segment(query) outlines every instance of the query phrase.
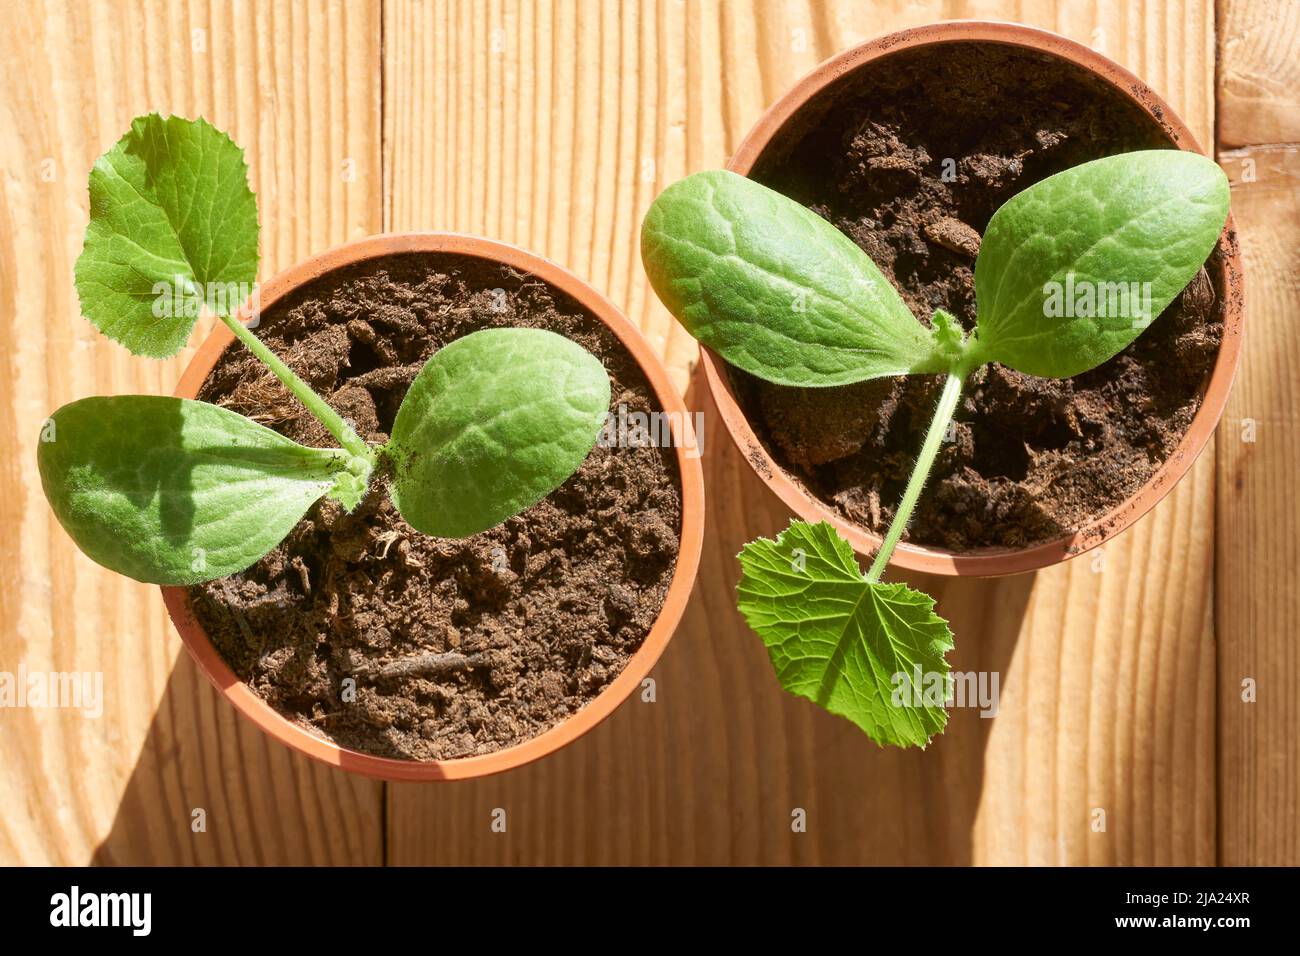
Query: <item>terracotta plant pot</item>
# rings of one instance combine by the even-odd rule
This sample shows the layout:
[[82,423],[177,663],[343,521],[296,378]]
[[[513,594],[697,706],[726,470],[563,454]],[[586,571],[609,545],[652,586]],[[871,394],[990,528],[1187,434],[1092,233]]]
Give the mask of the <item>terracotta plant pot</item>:
[[[162,587],[164,601],[183,642],[207,679],[244,715],[274,739],[320,762],[373,777],[396,781],[456,780],[509,770],[545,756],[576,740],[608,716],[638,687],[660,657],[682,616],[698,569],[704,526],[703,475],[699,458],[688,455],[694,439],[678,435],[676,457],[681,479],[682,517],[679,554],[665,601],[649,634],[622,671],[595,699],[563,722],[532,739],[486,755],[435,761],[411,761],[380,757],[339,746],[296,725],[269,706],[232,672],[195,618],[186,588]],[[406,233],[375,236],[348,243],[304,261],[271,279],[260,290],[262,310],[320,276],[361,261],[402,253],[447,253],[489,260],[533,276],[568,295],[612,331],[638,362],[664,411],[678,413],[671,418],[689,430],[691,421],[663,366],[639,332],[604,296],[560,266],[511,245],[467,235],[440,233]],[[234,336],[224,325],[218,325],[188,365],[174,394],[193,399]]]
[[[1052,565],[1100,545],[1132,525],[1170,491],[1206,445],[1221,416],[1239,359],[1244,308],[1243,281],[1233,221],[1230,216],[1219,244],[1223,262],[1220,286],[1224,291],[1223,337],[1212,373],[1203,388],[1203,400],[1181,442],[1145,484],[1118,507],[1057,538],[1020,549],[993,548],[961,552],[903,542],[896,548],[890,564],[911,570],[948,575],[992,576],[1028,571]],[[932,45],[976,41],[1022,47],[1061,59],[1085,69],[1138,106],[1175,146],[1200,152],[1194,136],[1167,104],[1130,72],[1092,50],[1056,34],[1024,26],[1000,22],[951,21],[893,33],[845,51],[821,64],[772,105],[752,128],[727,167],[733,172],[748,176],[770,143],[800,111],[837,81],[899,51]],[[845,520],[807,492],[770,454],[756,435],[738,401],[722,358],[707,348],[701,348],[701,360],[714,402],[732,439],[760,478],[800,517],[810,522],[827,521],[864,557],[877,551],[881,537]]]

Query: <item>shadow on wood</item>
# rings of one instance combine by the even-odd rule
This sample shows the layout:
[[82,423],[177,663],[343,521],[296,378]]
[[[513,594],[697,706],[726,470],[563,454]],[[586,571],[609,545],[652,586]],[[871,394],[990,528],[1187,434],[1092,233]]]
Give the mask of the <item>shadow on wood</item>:
[[199,672],[186,652],[178,657],[109,832],[90,860],[95,865],[263,865],[380,864],[383,856],[382,784],[326,768],[273,742],[235,712]]
[[[991,724],[972,709],[952,710],[946,732],[927,751],[880,749],[851,724],[781,690],[762,646],[735,611],[736,552],[754,536],[779,532],[791,515],[753,474],[711,410],[705,424],[705,463],[709,516],[701,575],[681,627],[653,676],[653,694],[636,695],[587,737],[545,761],[496,777],[456,784],[392,785],[387,789],[387,835],[381,833],[383,786],[314,764],[261,736],[216,694],[185,655],[178,659],[110,832],[94,855],[95,864],[378,863],[384,854],[395,864],[964,864],[972,862],[971,834],[982,793],[985,749]],[[958,635],[953,668],[1005,674],[1033,584],[1032,575],[990,581],[911,577],[908,582],[933,594]],[[807,830],[796,833],[792,823],[801,809]],[[505,809],[505,833],[492,829]],[[200,809],[206,831],[193,830]]]
[[[700,577],[683,623],[654,673],[654,702],[634,696],[590,735],[541,763],[492,778],[453,785],[394,785],[389,788],[389,860],[398,864],[962,864],[972,862],[971,832],[981,799],[984,752],[992,722],[969,709],[952,711],[947,732],[925,752],[880,749],[851,724],[781,690],[760,641],[748,630],[735,608],[736,554],[746,541],[781,530],[791,515],[751,472],[710,408],[704,436],[708,524]],[[909,582],[934,594],[957,635],[954,668],[1005,673],[1035,578],[1027,576],[977,581],[910,576]],[[795,811],[804,810],[807,832],[793,832]],[[491,828],[501,809],[505,811],[505,833]],[[687,405],[708,403],[697,387]]]

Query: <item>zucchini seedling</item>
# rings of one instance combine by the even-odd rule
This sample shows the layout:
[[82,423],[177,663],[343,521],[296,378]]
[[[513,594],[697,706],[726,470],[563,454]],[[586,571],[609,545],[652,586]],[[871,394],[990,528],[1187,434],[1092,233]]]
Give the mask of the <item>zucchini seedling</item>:
[[253,285],[258,264],[258,213],[241,148],[205,121],[152,115],[137,118],[121,140],[96,161],[89,177],[90,221],[74,275],[83,315],[102,332],[138,355],[165,358],[184,347],[200,314],[213,312],[333,436],[339,448],[305,447],[233,411],[201,401],[159,396],[90,397],[65,405],[44,422],[37,451],[43,490],[58,520],[85,554],[107,568],[144,582],[184,586],[243,571],[278,545],[315,502],[328,496],[350,512],[363,499],[381,462],[390,473],[389,493],[400,514],[413,528],[431,535],[462,538],[487,529],[537,502],[575,473],[593,448],[607,415],[611,385],[601,362],[579,345],[550,331],[519,328],[484,329],[462,337],[436,352],[416,375],[398,411],[388,442],[373,447],[238,319],[238,297],[222,292]]
[[[925,746],[945,725],[952,634],[928,595],[881,578],[915,508],[969,376],[985,363],[997,362],[1031,375],[1065,379],[1094,368],[1125,348],[1193,279],[1215,246],[1226,221],[1229,193],[1226,177],[1215,163],[1194,153],[1169,149],[1132,152],[1079,165],[1039,182],[1014,196],[995,212],[983,236],[975,265],[976,324],[970,336],[941,308],[922,326],[872,260],[849,238],[806,207],[747,178],[723,170],[698,173],[667,187],[647,211],[641,238],[644,265],[657,294],[692,335],[739,369],[778,385],[827,388],[887,376],[923,374],[944,376],[939,402],[895,514],[865,576],[849,544],[828,524],[795,521],[774,540],[759,539],[743,547],[737,606],[764,642],[782,686],[855,723],[879,744]],[[924,687],[913,686],[916,672],[924,674]]]

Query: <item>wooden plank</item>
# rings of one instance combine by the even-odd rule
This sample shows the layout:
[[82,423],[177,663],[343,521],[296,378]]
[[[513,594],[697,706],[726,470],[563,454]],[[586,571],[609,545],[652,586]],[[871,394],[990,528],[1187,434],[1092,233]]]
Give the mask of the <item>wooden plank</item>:
[[[957,711],[945,736],[925,754],[878,750],[849,725],[779,691],[762,649],[734,612],[735,553],[744,541],[782,527],[788,516],[752,475],[712,416],[705,425],[709,526],[701,575],[686,619],[657,671],[657,702],[630,701],[588,737],[542,763],[487,780],[448,786],[392,786],[388,814],[390,858],[395,863],[1211,863],[1215,859],[1214,684],[1212,608],[1214,463],[1208,455],[1154,513],[1107,548],[1100,566],[1088,558],[1041,573],[996,581],[911,579],[932,590],[959,637],[954,666],[1001,673],[1001,712],[995,721]],[[555,258],[606,291],[648,335],[685,387],[696,349],[657,303],[640,273],[635,229],[654,194],[687,172],[722,164],[767,103],[816,62],[844,47],[890,30],[958,15],[1015,19],[1056,30],[1102,49],[1159,88],[1206,144],[1214,123],[1214,9],[1202,0],[1147,4],[832,2],[805,0],[615,4],[390,0],[385,7],[385,157],[387,226],[483,231]],[[791,812],[808,811],[807,833],[791,833]],[[506,808],[508,832],[491,832],[491,813]],[[1106,831],[1093,831],[1096,808],[1106,810]],[[694,407],[709,405],[696,382]]]
[[1294,687],[1300,663],[1293,636],[1300,621],[1300,574],[1296,571],[1298,514],[1291,489],[1300,451],[1294,411],[1300,390],[1300,375],[1288,359],[1300,349],[1295,320],[1300,301],[1300,102],[1300,3],[1293,1],[1248,3],[1234,0],[1221,4],[1220,67],[1220,137],[1227,149],[1218,156],[1232,183],[1232,206],[1240,234],[1247,289],[1247,330],[1242,362],[1219,437],[1217,522],[1218,704],[1219,860],[1228,865],[1295,865],[1300,862],[1300,712]]
[[[65,711],[0,710],[0,864],[379,862],[382,855],[381,786],[308,764],[237,718],[192,666],[166,616],[158,591],[105,572],[80,555],[53,519],[39,490],[35,451],[41,421],[58,405],[89,394],[170,393],[189,353],[163,364],[131,356],[80,318],[71,275],[87,217],[86,171],[137,114],[153,110],[205,116],[246,147],[262,221],[262,277],[337,242],[380,229],[379,4],[303,2],[78,3],[50,1],[9,9],[0,44],[6,79],[0,98],[0,320],[3,330],[0,430],[5,493],[0,500],[4,576],[0,576],[0,670],[102,671],[105,703],[98,721]],[[191,832],[192,810],[206,810],[206,833]]]
[[1221,149],[1276,143],[1300,143],[1300,22],[1300,4],[1294,0],[1220,0],[1219,53],[1219,143]]
[[[1294,634],[1300,625],[1300,553],[1295,540],[1300,517],[1292,490],[1300,456],[1295,410],[1300,394],[1300,374],[1289,359],[1300,351],[1295,319],[1300,303],[1300,147],[1294,144],[1247,147],[1222,153],[1219,160],[1233,181],[1233,210],[1238,225],[1247,280],[1248,329],[1242,363],[1221,430],[1219,452],[1217,563],[1219,724],[1220,862],[1229,865],[1295,865],[1300,862],[1300,715],[1295,690],[1300,661]],[[1271,133],[1274,126],[1239,123],[1237,130]]]
[[1220,862],[1230,865],[1298,865],[1300,858],[1300,714],[1295,690],[1300,661],[1295,635],[1300,623],[1300,551],[1295,540],[1300,518],[1293,491],[1300,450],[1295,410],[1300,399],[1300,375],[1290,357],[1300,353],[1300,336],[1295,322],[1300,300],[1300,148],[1294,145],[1251,147],[1221,153],[1220,162],[1233,180],[1232,204],[1240,235],[1247,282],[1248,320],[1242,363],[1219,437],[1217,566],[1219,726]]

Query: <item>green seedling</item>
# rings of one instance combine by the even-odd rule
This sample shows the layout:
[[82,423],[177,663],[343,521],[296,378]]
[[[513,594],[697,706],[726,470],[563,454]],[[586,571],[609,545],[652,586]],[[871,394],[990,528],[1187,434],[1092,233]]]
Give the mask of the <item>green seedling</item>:
[[487,529],[537,502],[575,473],[592,449],[607,415],[611,385],[601,362],[577,344],[549,331],[517,328],[481,329],[434,353],[415,378],[397,414],[389,442],[372,447],[238,318],[239,295],[213,295],[213,290],[245,289],[256,280],[259,217],[242,150],[206,121],[151,115],[136,119],[120,141],[96,161],[89,177],[91,215],[75,277],[83,314],[102,332],[138,355],[165,358],[183,348],[200,314],[214,313],[329,431],[339,448],[306,448],[228,409],[199,401],[157,396],[92,397],[66,404],[44,423],[37,452],[43,489],[55,515],[82,551],[99,564],[141,581],[184,586],[244,570],[279,544],[313,504],[327,496],[349,511],[359,505],[381,463],[391,472],[389,492],[402,517],[421,533],[462,538]]
[[[881,271],[849,238],[804,206],[749,179],[722,170],[698,173],[670,186],[653,202],[641,229],[643,262],[658,295],[693,336],[738,368],[780,386],[827,387],[904,374],[942,374],[945,385],[897,511],[865,576],[851,548],[829,524],[795,521],[774,540],[758,539],[740,551],[739,610],[764,642],[783,687],[851,720],[879,744],[924,746],[946,725],[945,693],[930,694],[932,674],[947,688],[952,633],[928,596],[900,583],[882,583],[884,570],[907,525],[961,398],[964,381],[980,366],[994,361],[1031,375],[1063,379],[1094,368],[1126,347],[1193,279],[1216,244],[1228,211],[1228,181],[1216,164],[1192,152],[1153,149],[1078,165],[1027,188],[996,210],[982,239],[975,266],[976,327],[968,338],[952,315],[937,309],[926,327],[914,317]],[[926,687],[913,686],[916,673],[927,675]]]

